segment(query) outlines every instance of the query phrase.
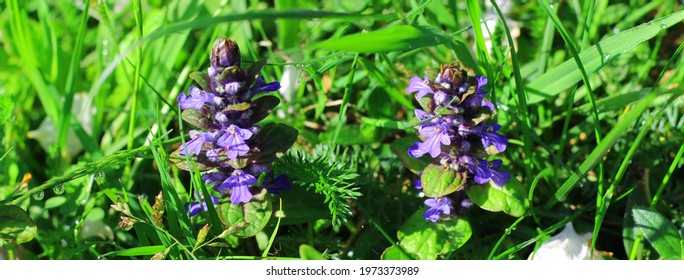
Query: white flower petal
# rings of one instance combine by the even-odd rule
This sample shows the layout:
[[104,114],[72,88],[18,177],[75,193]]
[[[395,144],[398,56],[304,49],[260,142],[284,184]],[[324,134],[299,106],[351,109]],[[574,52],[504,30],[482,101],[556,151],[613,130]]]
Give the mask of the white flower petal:
[[585,260],[589,259],[590,254],[589,241],[591,238],[591,233],[580,235],[576,233],[572,224],[573,223],[567,223],[563,231],[547,240],[537,251],[532,253],[528,258],[530,260]]

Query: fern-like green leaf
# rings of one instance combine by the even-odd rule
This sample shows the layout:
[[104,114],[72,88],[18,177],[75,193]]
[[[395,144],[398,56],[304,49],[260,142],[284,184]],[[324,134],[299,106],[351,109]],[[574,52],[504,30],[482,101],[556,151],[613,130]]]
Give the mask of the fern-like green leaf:
[[[338,226],[342,223],[346,222],[352,215],[350,201],[356,199],[362,195],[359,191],[359,181],[360,177],[356,170],[353,166],[346,165],[344,161],[332,160],[330,154],[317,149],[312,155],[297,151],[293,151],[283,156],[276,161],[274,167],[278,173],[284,173],[291,179],[293,184],[302,186],[317,193],[325,196],[324,202],[327,203],[332,218],[331,219],[334,226]],[[330,152],[334,150],[326,150]]]

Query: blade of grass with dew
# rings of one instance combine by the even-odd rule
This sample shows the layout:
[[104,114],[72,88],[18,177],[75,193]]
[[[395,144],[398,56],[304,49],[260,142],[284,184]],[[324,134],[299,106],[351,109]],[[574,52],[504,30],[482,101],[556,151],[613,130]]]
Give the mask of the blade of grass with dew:
[[523,81],[520,69],[517,53],[513,46],[515,45],[509,29],[505,22],[505,18],[503,15],[496,2],[492,0],[491,2],[503,24],[502,25],[510,46],[512,47],[510,54],[513,67],[513,72],[515,79],[517,97],[518,105],[517,103],[518,108],[521,113],[521,119],[523,134],[523,140],[524,144],[523,148],[526,155],[524,160],[525,164],[525,176],[532,176],[532,166],[531,162],[532,154],[532,138],[531,140],[532,130],[529,115],[528,108]]
[[[360,58],[359,62],[368,72],[371,77],[380,85],[389,85],[393,84],[388,77],[384,74],[375,66],[373,62],[369,60],[364,58]],[[408,109],[409,110],[413,110],[415,107],[411,101],[406,96],[403,92],[399,90],[395,87],[385,87],[384,90],[389,94],[392,99]]]
[[[613,36],[603,39],[597,44],[580,53],[579,57],[588,74],[594,73],[621,55],[631,51],[639,45],[655,36],[660,32],[684,20],[684,11],[680,11],[621,32]],[[582,76],[575,61],[569,59],[561,64],[545,73],[528,84],[527,89],[530,94],[529,100],[529,104],[535,104],[542,101],[556,96],[561,92],[571,87],[581,80]]]
[[442,43],[434,38],[432,27],[404,25],[397,25],[386,28],[372,31],[365,33],[356,33],[335,39],[332,39],[309,46],[310,49],[323,49],[363,53],[378,53],[396,51],[406,51],[423,47],[439,45]]
[[[137,114],[138,102],[140,98],[140,73],[143,62],[143,46],[142,44],[137,48],[136,65],[134,75],[133,94],[131,102],[131,110],[129,116],[128,136],[127,149],[132,149],[134,144],[135,135],[134,133]],[[143,36],[143,26],[142,15],[141,0],[134,0],[133,3],[134,16],[136,24],[136,28],[135,28],[139,41]],[[128,163],[123,173],[125,178],[131,178],[131,167]],[[130,186],[133,180],[128,180]]]
[[268,11],[258,11],[239,14],[235,14],[205,18],[199,18],[191,21],[175,23],[160,29],[154,31],[137,41],[119,54],[107,67],[101,74],[97,81],[93,84],[90,90],[91,95],[98,91],[103,82],[109,77],[117,66],[121,63],[122,59],[145,42],[152,41],[176,32],[191,29],[197,29],[209,27],[220,23],[237,21],[254,20],[294,19],[334,19],[347,20],[351,21],[361,19],[387,19],[396,18],[396,14],[364,14],[331,12],[308,10]]
[[[619,122],[608,134],[601,143],[590,154],[587,158],[580,166],[577,172],[573,172],[570,176],[555,193],[555,198],[562,202],[582,176],[583,176],[599,161],[600,161],[617,140],[626,132],[628,128],[651,104],[657,96],[654,86],[647,96],[643,100],[627,113],[624,119]],[[654,85],[658,85],[664,75],[666,70],[671,66],[676,58],[684,47],[684,41],[679,46],[662,71],[654,83]]]
[[[591,114],[594,122],[594,130],[597,145],[601,145],[602,137],[600,130],[600,121],[598,116],[598,112],[596,108],[596,102],[589,78],[582,61],[579,56],[576,44],[564,27],[557,16],[552,10],[546,0],[538,0],[541,6],[552,20],[556,28],[566,44],[567,48],[570,52],[580,72],[584,85],[587,89],[587,95],[592,108]],[[599,196],[603,196],[604,180],[604,166],[602,160],[598,164],[599,169],[598,176],[598,192]],[[597,207],[600,207],[601,200],[597,196]],[[574,99],[571,97],[569,103]]]
[[337,139],[341,130],[344,125],[346,121],[346,113],[351,93],[351,90],[353,82],[356,69],[357,62],[359,55],[358,52],[354,57],[348,77],[347,84],[345,87],[344,93],[342,101],[338,115],[338,123],[334,135],[332,143],[337,143]]
[[[136,157],[140,157],[145,156],[150,149],[150,146],[144,146],[131,150],[120,151],[108,156],[106,156],[97,161],[89,163],[81,164],[61,176],[51,178],[44,183],[30,189],[26,192],[18,194],[7,196],[4,200],[0,200],[0,204],[7,204],[15,200],[28,198],[35,193],[46,190],[60,184],[63,184],[82,177],[91,175],[101,171],[107,171],[115,168],[127,161]],[[180,141],[180,137],[176,137],[162,142],[161,145],[168,145]]]
[[145,246],[137,247],[121,250],[110,252],[102,255],[99,257],[118,256],[142,256],[153,255],[166,249],[166,246],[157,245],[159,246]]
[[86,2],[79,28],[74,50],[71,59],[64,90],[64,100],[61,117],[58,122],[57,143],[57,148],[60,152],[62,158],[66,158],[67,151],[66,147],[67,135],[72,113],[72,109],[74,96],[76,78],[80,71],[80,62],[83,50],[84,40],[90,9],[90,1]]
[[[598,115],[598,111],[596,108],[596,101],[589,77],[579,56],[577,45],[565,28],[558,17],[553,11],[546,0],[539,0],[539,2],[553,22],[553,23],[561,36],[576,63],[581,75],[584,86],[587,90],[587,96],[591,105],[591,115],[594,121],[594,134],[596,138],[596,145],[601,145],[601,137],[602,139],[600,128],[601,124]],[[604,166],[603,161],[598,161],[598,184],[596,200],[596,207],[599,208],[603,207],[603,200],[600,198],[604,196]],[[573,90],[572,93],[568,99],[568,106],[571,111],[574,108],[570,105],[574,99],[574,93],[577,92]],[[583,30],[584,34],[584,39],[588,40],[588,36],[585,29],[590,27],[586,25]],[[589,1],[589,11],[593,11],[593,2]],[[593,15],[587,15],[587,21],[584,23],[588,23]],[[572,116],[572,111],[568,112],[568,117]],[[584,41],[582,46],[586,45],[586,41]]]
[[[478,0],[466,0],[467,9],[471,22],[475,36],[475,40],[477,48],[476,53],[477,53],[477,57],[480,62],[484,62],[484,66],[485,72],[488,77],[494,77],[494,72],[491,65],[491,61],[488,50],[484,41],[484,37],[482,29],[481,15],[480,5]],[[506,22],[502,15],[501,19],[505,27]],[[479,69],[479,67],[475,67],[477,68],[472,69]]]
[[591,246],[592,256],[604,218],[610,205],[617,186],[618,185],[631,162],[633,156],[637,148],[641,147],[640,144],[651,126],[651,125],[655,119],[652,115],[642,127],[634,141],[630,145],[630,147],[621,164],[614,178],[606,192],[603,194],[602,203],[598,204],[595,216],[594,226],[592,235]]

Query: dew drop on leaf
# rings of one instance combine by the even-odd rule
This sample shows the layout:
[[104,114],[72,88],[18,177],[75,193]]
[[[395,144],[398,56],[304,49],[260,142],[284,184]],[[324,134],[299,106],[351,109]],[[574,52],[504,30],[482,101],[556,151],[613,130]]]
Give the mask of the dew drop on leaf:
[[44,193],[43,191],[39,191],[39,192],[34,193],[32,196],[33,199],[38,200],[42,200],[44,197]]
[[93,175],[95,180],[99,185],[103,185],[106,181],[106,177],[104,172],[100,171]]
[[53,192],[58,195],[64,193],[65,189],[65,188],[63,184],[60,184],[53,186]]

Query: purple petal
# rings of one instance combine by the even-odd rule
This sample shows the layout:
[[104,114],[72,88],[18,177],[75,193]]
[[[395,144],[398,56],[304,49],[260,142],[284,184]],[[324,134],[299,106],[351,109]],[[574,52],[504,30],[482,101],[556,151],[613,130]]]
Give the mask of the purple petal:
[[409,82],[410,82],[408,88],[407,86],[406,93],[409,94],[415,92],[417,92],[416,97],[417,99],[421,98],[427,94],[430,93],[434,93],[433,89],[430,87],[430,83],[428,79],[428,75],[426,73],[424,81],[417,76],[412,77]]
[[477,88],[475,94],[486,94],[488,93],[481,88],[488,84],[488,79],[484,76],[480,76],[476,78],[478,83]]
[[227,128],[227,132],[218,139],[217,144],[227,149],[228,153],[227,155],[229,159],[234,159],[239,156],[243,156],[249,152],[249,148],[247,144],[246,146],[245,140],[250,139],[253,134],[251,130],[239,128],[239,126],[231,125]]
[[418,158],[423,156],[424,155],[428,152],[427,150],[423,150],[422,147],[421,142],[416,142],[411,146],[409,147],[408,152],[409,155],[414,158]]
[[424,111],[419,109],[415,109],[414,112],[415,116],[421,121],[432,117],[432,115]]
[[452,203],[451,199],[444,197],[439,197],[437,198],[429,198],[424,201],[424,204],[430,208],[424,213],[424,218],[433,222],[436,222],[439,218],[441,214],[450,215],[452,207],[451,203]]
[[269,192],[273,194],[280,194],[280,191],[290,190],[292,187],[288,181],[288,177],[284,174],[279,175],[279,176],[274,179],[273,178],[273,174],[272,172],[267,175],[267,177],[268,181],[263,184],[263,187]]
[[202,211],[202,207],[200,203],[198,202],[189,202],[184,205],[185,210],[189,213],[190,217],[194,216],[198,214]]
[[215,96],[212,94],[204,91],[196,87],[192,86],[189,89],[190,96],[186,96],[185,93],[181,92],[178,97],[177,100],[181,109],[185,110],[191,108],[197,110],[201,109],[205,104],[215,104],[214,100]]
[[500,187],[504,186],[506,182],[510,179],[511,175],[507,172],[506,171],[498,170],[498,167],[500,167],[503,161],[499,160],[495,160],[491,162],[490,162],[488,166],[490,170],[489,170],[492,175],[492,180],[495,184],[496,185]]
[[201,151],[203,147],[205,142],[213,142],[214,139],[209,136],[209,134],[193,130],[192,129],[189,133],[192,139],[186,143],[184,149],[180,149],[179,155],[184,156],[188,153],[198,155]]
[[212,172],[210,173],[206,173],[201,175],[202,179],[203,180],[205,184],[212,184],[220,182],[222,182],[228,177],[221,172]]
[[240,186],[232,188],[231,193],[230,199],[232,204],[246,203],[250,201],[253,196],[249,190],[249,186]]
[[468,169],[474,176],[475,182],[479,184],[485,184],[490,180],[492,176],[491,172],[487,168],[487,161],[475,159],[476,158],[467,157]]

